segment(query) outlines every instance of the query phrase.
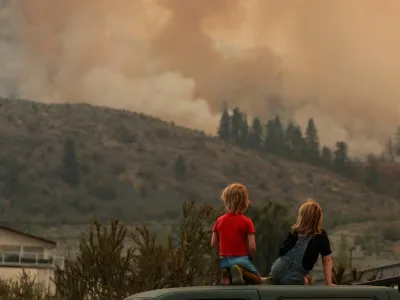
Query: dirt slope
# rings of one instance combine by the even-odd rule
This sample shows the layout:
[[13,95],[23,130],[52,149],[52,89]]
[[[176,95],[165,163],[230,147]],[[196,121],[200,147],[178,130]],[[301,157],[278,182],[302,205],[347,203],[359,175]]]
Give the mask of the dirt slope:
[[[0,103],[0,209],[0,217],[3,222],[56,222],[77,223],[86,221],[94,216],[106,220],[118,218],[134,222],[142,220],[176,218],[182,201],[191,200],[219,204],[220,189],[232,181],[240,181],[248,186],[251,199],[256,203],[268,198],[286,204],[295,209],[298,203],[310,196],[318,200],[325,206],[327,220],[331,222],[339,217],[341,221],[367,220],[378,216],[382,218],[395,218],[400,213],[400,205],[395,199],[375,194],[364,186],[351,182],[325,170],[236,147],[200,132],[178,127],[154,118],[135,113],[80,104],[74,105],[47,105],[26,101],[8,100],[2,99]],[[80,185],[71,187],[61,179],[63,164],[64,143],[67,137],[74,140],[80,169]],[[187,169],[182,180],[177,180],[173,165],[180,154]],[[14,187],[11,192],[5,192],[10,184]]]

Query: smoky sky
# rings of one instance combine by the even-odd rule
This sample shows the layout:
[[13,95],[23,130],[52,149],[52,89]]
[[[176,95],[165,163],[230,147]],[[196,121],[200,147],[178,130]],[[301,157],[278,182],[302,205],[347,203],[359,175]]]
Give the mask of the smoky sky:
[[313,0],[94,0],[8,0],[0,0],[0,93],[45,102],[85,102],[147,113],[187,126],[215,133],[221,109],[226,104],[231,108],[238,106],[250,116],[266,118],[279,114],[286,119],[294,119],[303,127],[311,116],[315,119],[322,143],[331,146],[338,140],[348,141],[353,154],[381,151],[388,136],[393,133],[399,122],[400,86],[397,81],[400,76],[400,35],[395,33],[400,26],[400,2],[396,0],[342,0],[323,1]]

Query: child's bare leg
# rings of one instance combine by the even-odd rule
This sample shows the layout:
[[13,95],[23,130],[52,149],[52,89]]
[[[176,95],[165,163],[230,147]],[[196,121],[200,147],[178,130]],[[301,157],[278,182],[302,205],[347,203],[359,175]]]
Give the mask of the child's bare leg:
[[308,275],[306,275],[304,279],[305,281],[305,285],[310,285],[311,283],[311,277]]
[[261,284],[262,280],[260,276],[260,275],[255,274],[246,270],[242,268],[241,269],[244,278],[249,284],[253,285],[257,285]]
[[229,285],[230,283],[230,274],[228,270],[224,268],[223,268],[221,272],[221,281],[220,281],[222,285]]

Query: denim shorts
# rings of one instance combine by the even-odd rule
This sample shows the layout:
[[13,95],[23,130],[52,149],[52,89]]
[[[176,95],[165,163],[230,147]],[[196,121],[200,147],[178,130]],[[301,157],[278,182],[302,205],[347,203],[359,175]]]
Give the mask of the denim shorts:
[[237,265],[254,274],[259,275],[259,271],[257,269],[251,261],[248,256],[240,256],[236,257],[226,257],[220,258],[220,267],[223,268],[230,269],[233,265]]

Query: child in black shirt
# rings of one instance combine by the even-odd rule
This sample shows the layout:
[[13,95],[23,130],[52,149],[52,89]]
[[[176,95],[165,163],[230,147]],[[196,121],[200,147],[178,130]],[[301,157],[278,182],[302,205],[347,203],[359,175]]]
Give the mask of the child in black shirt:
[[286,239],[280,249],[280,256],[274,263],[271,269],[271,277],[274,284],[291,285],[299,285],[310,284],[310,280],[309,273],[313,268],[317,261],[319,255],[321,255],[324,270],[325,280],[327,285],[332,285],[332,264],[330,243],[326,231],[322,229],[322,221],[323,215],[321,207],[316,201],[309,199],[300,207],[297,221],[292,227]]

